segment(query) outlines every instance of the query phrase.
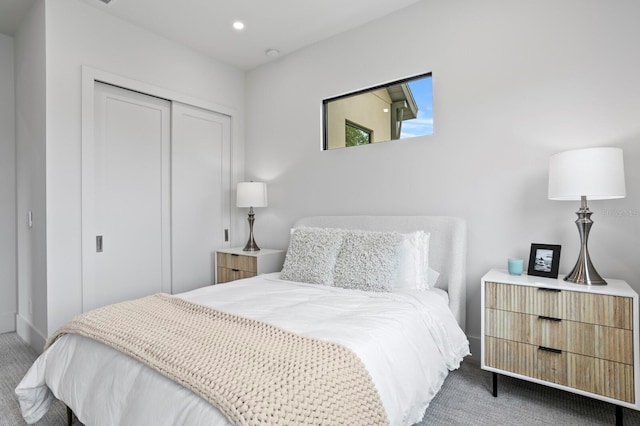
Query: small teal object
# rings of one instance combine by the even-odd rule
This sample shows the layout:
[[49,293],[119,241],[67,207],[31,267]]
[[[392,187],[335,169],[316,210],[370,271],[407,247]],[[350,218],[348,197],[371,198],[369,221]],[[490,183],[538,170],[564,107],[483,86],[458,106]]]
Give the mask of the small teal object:
[[524,259],[510,258],[508,260],[508,270],[509,274],[514,275],[522,275],[524,266]]

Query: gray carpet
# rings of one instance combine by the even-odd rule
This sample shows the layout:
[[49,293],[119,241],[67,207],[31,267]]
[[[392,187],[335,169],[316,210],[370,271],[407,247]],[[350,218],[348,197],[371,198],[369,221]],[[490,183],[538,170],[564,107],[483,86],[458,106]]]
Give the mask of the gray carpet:
[[[419,425],[525,425],[529,426],[544,425],[615,425],[615,411],[612,405],[599,401],[539,385],[502,376],[499,380],[499,398],[493,398],[491,394],[491,374],[480,369],[478,364],[472,361],[465,361],[460,369],[451,373],[445,382],[442,389],[435,397]],[[26,425],[20,415],[19,406],[13,391],[37,355],[13,333],[0,334],[0,426],[11,426]],[[37,425],[53,426],[66,425],[66,410],[62,404],[58,402]],[[640,412],[623,408],[625,425],[640,425]]]
[[[14,392],[15,388],[37,356],[35,352],[18,338],[16,333],[7,333],[5,334],[0,334],[0,426],[11,426],[26,425],[21,415],[17,399]],[[62,403],[57,403],[53,407],[42,420],[35,424],[48,426],[59,425],[67,425],[66,418],[66,408]]]

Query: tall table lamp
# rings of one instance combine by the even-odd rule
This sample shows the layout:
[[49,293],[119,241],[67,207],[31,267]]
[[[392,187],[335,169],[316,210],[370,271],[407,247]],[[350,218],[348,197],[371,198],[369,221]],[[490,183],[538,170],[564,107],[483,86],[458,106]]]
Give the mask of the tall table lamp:
[[267,207],[267,187],[266,183],[256,182],[245,182],[237,184],[237,207],[244,208],[249,207],[248,219],[250,231],[249,239],[243,250],[246,251],[259,251],[260,249],[254,240],[253,227],[255,215],[253,209],[255,207]]
[[588,236],[593,222],[590,218],[592,213],[587,206],[587,200],[598,200],[624,198],[626,194],[624,175],[623,152],[621,148],[604,147],[573,150],[556,154],[551,157],[549,165],[549,175],[548,198],[552,200],[581,200],[581,207],[576,213],[578,217],[576,221],[581,241],[580,253],[576,264],[571,272],[563,279],[570,282],[588,285],[607,285],[606,281],[598,274],[591,261],[587,247]]

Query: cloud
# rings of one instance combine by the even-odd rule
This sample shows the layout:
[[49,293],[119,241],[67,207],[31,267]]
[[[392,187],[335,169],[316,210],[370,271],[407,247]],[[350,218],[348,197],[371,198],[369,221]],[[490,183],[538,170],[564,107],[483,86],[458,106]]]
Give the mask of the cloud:
[[415,137],[420,136],[429,135],[433,134],[433,117],[429,117],[425,115],[418,114],[418,118],[410,120],[404,121],[402,125],[401,138]]

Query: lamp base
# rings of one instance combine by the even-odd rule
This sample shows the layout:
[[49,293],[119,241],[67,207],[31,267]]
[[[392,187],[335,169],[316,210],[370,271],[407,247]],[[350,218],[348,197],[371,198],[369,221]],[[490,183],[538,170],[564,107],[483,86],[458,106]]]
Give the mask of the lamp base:
[[565,277],[564,280],[570,282],[578,284],[587,285],[607,285],[607,283],[598,273],[592,265],[586,266],[581,257],[576,264],[570,274]]
[[247,243],[243,249],[243,251],[259,251],[261,250],[257,245],[251,238]]
[[592,263],[588,251],[587,244],[589,232],[593,222],[590,218],[592,213],[588,208],[586,204],[586,196],[581,197],[581,208],[576,213],[578,217],[575,222],[578,228],[581,240],[581,246],[578,261],[570,273],[563,280],[585,285],[607,285],[607,283],[598,273]]
[[253,211],[253,207],[250,207],[249,213],[248,215],[248,219],[250,230],[249,240],[243,249],[243,251],[260,251],[260,249],[257,244],[256,244],[254,239],[253,232],[254,217],[255,215]]

